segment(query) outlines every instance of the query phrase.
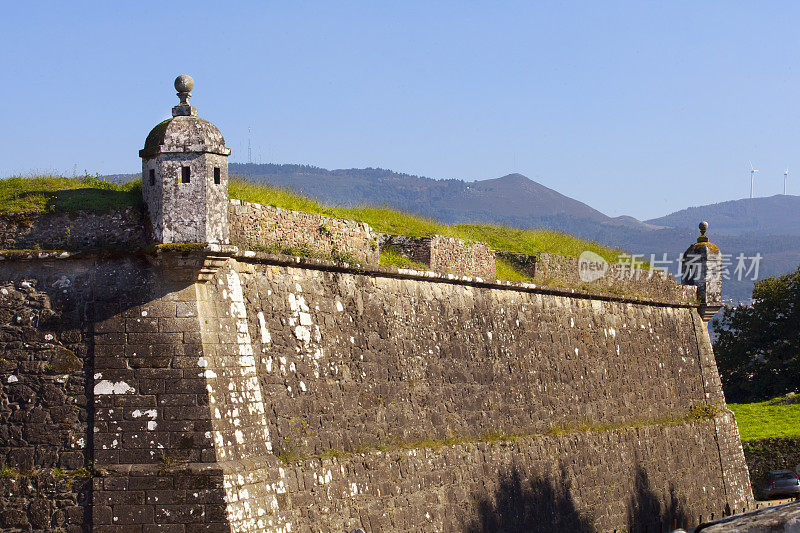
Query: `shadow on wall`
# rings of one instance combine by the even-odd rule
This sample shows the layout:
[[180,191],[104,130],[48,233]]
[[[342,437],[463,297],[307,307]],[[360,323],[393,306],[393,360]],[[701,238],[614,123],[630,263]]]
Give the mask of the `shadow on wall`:
[[[564,469],[555,480],[541,477],[524,480],[519,468],[514,467],[511,472],[501,477],[499,485],[492,497],[485,496],[479,499],[477,517],[464,530],[470,533],[489,533],[515,531],[536,533],[557,531],[588,532],[595,531],[592,516],[578,511],[570,493],[572,486]],[[685,527],[689,518],[683,498],[677,496],[675,486],[671,484],[666,501],[661,501],[657,492],[653,489],[646,471],[637,465],[633,490],[627,501],[627,532],[636,533],[670,531],[679,527]]]
[[557,481],[541,477],[523,480],[518,468],[514,467],[510,473],[501,477],[500,484],[494,494],[494,498],[486,497],[481,498],[478,503],[478,516],[473,523],[468,525],[465,530],[472,533],[508,532],[512,531],[537,532],[567,531],[576,532],[589,532],[594,531],[591,518],[578,513],[570,493],[570,484],[567,479],[566,472],[562,470]]
[[653,490],[647,473],[641,466],[637,466],[635,478],[634,491],[628,498],[627,507],[627,515],[628,529],[631,533],[669,531],[678,527],[684,527],[688,524],[689,516],[685,508],[685,500],[677,496],[675,486],[670,483],[668,499],[663,503],[657,493]]

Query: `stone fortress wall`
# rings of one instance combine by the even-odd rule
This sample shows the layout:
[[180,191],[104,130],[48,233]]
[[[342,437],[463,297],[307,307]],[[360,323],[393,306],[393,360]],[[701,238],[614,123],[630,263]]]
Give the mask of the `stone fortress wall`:
[[697,521],[749,508],[753,501],[735,422],[724,401],[707,330],[693,303],[676,297],[649,298],[492,280],[211,247],[178,247],[153,252],[7,255],[0,262],[0,323],[3,360],[0,365],[0,466],[7,475],[0,477],[0,525],[4,530],[183,531],[494,531],[546,527],[565,530],[634,530],[678,520]]
[[[152,129],[142,150],[146,220],[141,210],[1,217],[0,251],[0,527],[4,531],[42,531],[142,533],[369,531],[655,531],[744,511],[754,504],[735,420],[725,404],[705,321],[719,309],[718,251],[702,233],[690,250],[699,262],[693,289],[681,288],[667,277],[583,283],[576,258],[500,255],[522,266],[534,283],[496,281],[496,255],[487,245],[434,235],[412,240],[377,235],[365,224],[227,199],[227,148],[220,131],[188,103],[195,81],[183,74],[174,81],[180,100],[169,119]],[[420,263],[415,269],[380,266],[380,241]]]

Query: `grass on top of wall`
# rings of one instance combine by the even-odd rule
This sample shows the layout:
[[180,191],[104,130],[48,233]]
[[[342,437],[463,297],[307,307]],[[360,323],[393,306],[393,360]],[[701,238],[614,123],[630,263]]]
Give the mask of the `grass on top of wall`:
[[800,437],[800,398],[795,394],[794,399],[796,403],[792,403],[792,397],[782,397],[762,402],[738,404],[728,404],[728,407],[735,413],[741,439],[745,441],[767,438]]
[[308,196],[285,189],[251,182],[238,178],[232,178],[229,183],[229,194],[231,198],[298,211],[309,212],[344,219],[351,219],[366,223],[379,232],[398,234],[414,237],[436,234],[477,242],[484,242],[496,250],[532,255],[543,252],[576,257],[586,250],[592,251],[614,263],[622,252],[560,232],[542,229],[526,230],[495,225],[461,224],[444,224],[431,219],[387,207],[368,206],[338,207],[326,205]]
[[[367,223],[377,231],[417,237],[433,234],[437,234],[486,243],[496,250],[532,255],[544,252],[576,257],[586,250],[592,251],[614,263],[622,251],[613,249],[560,232],[542,229],[526,230],[495,225],[461,224],[450,225],[388,207],[371,206],[339,207],[326,205],[308,196],[285,189],[251,182],[241,178],[231,177],[229,184],[229,197],[298,211],[315,213],[343,219],[350,219]],[[141,180],[136,180],[123,185],[88,176],[72,178],[55,175],[13,176],[0,181],[0,213],[34,213],[85,210],[101,211],[126,207],[142,207]],[[499,265],[501,269],[509,270],[510,265]]]
[[14,176],[0,181],[0,213],[30,213],[59,212],[79,210],[91,210],[102,211],[127,207],[140,207],[142,203],[141,181],[136,181],[122,185],[105,181],[97,177],[85,176],[77,178],[68,178],[56,175],[33,175],[29,176]]

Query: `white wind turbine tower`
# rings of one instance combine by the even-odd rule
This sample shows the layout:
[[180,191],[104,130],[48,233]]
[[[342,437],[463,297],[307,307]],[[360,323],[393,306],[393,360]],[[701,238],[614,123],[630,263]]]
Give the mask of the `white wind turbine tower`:
[[750,168],[751,179],[751,183],[750,198],[752,199],[754,195],[754,176],[757,171],[758,173],[758,170],[754,168],[751,161],[748,161]]
[[788,174],[789,172],[787,167],[784,173],[784,189],[783,194],[786,195],[787,193],[787,182]]

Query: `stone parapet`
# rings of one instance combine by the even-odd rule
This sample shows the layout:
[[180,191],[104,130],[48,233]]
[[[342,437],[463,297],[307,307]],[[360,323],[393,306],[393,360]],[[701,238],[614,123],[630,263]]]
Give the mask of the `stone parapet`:
[[[500,259],[507,261],[537,282],[548,285],[578,288],[592,292],[603,292],[631,296],[650,298],[662,301],[671,301],[688,303],[697,301],[697,288],[677,283],[672,275],[660,270],[642,268],[631,263],[608,263],[597,255],[592,261],[582,260],[577,257],[564,256],[545,252],[535,255],[518,254],[503,252],[495,252]],[[590,264],[596,274],[585,272]]]
[[244,248],[296,255],[306,255],[326,257],[347,262],[367,264],[379,264],[379,257],[377,235],[370,226],[364,223],[285,209],[237,200],[230,200],[229,213],[229,223],[231,235],[231,243]]
[[14,213],[0,214],[0,249],[54,249],[71,250],[89,248],[140,245],[146,242],[145,220],[141,210],[134,208],[104,211],[78,211],[47,213]]
[[484,279],[496,279],[496,273],[494,253],[486,243],[465,241],[461,239],[434,234],[426,237],[409,237],[401,235],[387,234],[380,234],[380,245],[382,251],[392,250],[407,258],[428,268],[433,271],[446,274],[461,276],[469,276]]

